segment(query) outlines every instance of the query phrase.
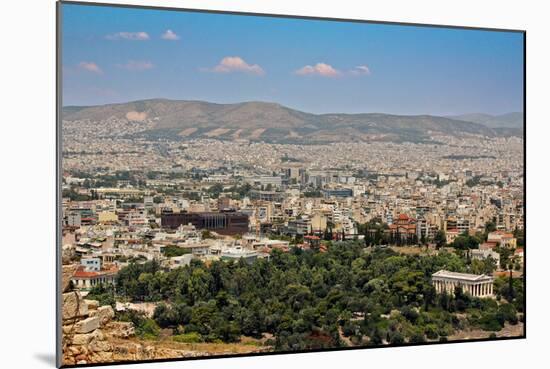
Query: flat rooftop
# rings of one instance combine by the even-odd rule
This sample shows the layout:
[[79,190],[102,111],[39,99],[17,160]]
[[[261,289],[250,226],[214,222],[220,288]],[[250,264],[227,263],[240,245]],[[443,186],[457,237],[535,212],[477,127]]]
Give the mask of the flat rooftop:
[[451,279],[456,279],[474,281],[490,278],[492,279],[492,277],[483,274],[481,275],[454,272],[443,270],[441,270],[431,275],[434,277],[448,278]]

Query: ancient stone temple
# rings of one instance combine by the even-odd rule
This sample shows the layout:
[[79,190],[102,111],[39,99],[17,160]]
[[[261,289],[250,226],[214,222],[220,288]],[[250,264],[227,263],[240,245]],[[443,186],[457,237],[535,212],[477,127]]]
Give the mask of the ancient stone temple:
[[467,293],[474,297],[485,297],[489,298],[493,297],[493,277],[485,275],[479,275],[463,273],[452,272],[444,270],[440,270],[432,275],[432,284],[435,288],[437,293],[445,293],[454,294],[455,286],[461,286],[464,293]]

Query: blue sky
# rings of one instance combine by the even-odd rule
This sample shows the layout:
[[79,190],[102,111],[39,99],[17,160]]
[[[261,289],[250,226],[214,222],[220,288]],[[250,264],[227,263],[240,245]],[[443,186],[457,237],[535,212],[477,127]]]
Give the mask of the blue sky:
[[271,101],[304,111],[317,113],[336,112],[378,112],[398,114],[427,114],[446,115],[479,112],[497,114],[523,110],[523,35],[519,33],[294,19],[106,7],[64,4],[62,31],[63,105],[90,105],[129,101],[156,97],[229,103],[247,101]]

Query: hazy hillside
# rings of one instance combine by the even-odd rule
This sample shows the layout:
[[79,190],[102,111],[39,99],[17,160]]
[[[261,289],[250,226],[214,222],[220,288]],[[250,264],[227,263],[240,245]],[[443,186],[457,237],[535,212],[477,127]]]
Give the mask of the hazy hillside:
[[475,123],[482,124],[490,128],[508,128],[523,129],[523,113],[517,112],[514,112],[501,115],[493,115],[478,113],[471,114],[467,114],[449,117],[449,118],[472,122]]
[[180,101],[161,99],[153,99],[119,104],[84,107],[64,107],[63,112],[63,120],[90,120],[99,122],[114,118],[125,119],[138,122],[147,120],[153,122],[153,129],[139,133],[152,138],[160,138],[183,139],[205,137],[230,140],[244,139],[273,142],[328,142],[381,140],[390,141],[430,141],[432,136],[443,135],[479,135],[491,137],[502,135],[521,135],[519,131],[511,129],[497,130],[480,123],[453,118],[426,115],[406,116],[375,113],[363,114],[311,114],[288,108],[279,104],[262,102],[247,102],[235,104],[218,104],[200,101]]

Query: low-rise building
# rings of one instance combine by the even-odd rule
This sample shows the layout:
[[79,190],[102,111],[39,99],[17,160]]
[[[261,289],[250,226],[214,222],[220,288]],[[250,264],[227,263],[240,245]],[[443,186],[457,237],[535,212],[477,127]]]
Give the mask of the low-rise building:
[[101,284],[115,284],[116,280],[116,275],[119,269],[115,268],[106,270],[96,271],[87,271],[85,265],[80,265],[76,270],[71,278],[74,287],[80,290],[89,290],[94,287]]
[[514,248],[517,246],[517,241],[513,234],[502,231],[489,232],[487,242],[494,242],[499,244],[503,247]]
[[471,258],[475,260],[482,260],[486,259],[490,257],[495,260],[496,265],[497,269],[500,265],[500,255],[496,252],[491,249],[475,249],[471,250]]
[[469,294],[473,297],[493,297],[493,277],[485,275],[479,275],[463,273],[452,272],[444,270],[440,270],[432,275],[432,284],[435,288],[437,293],[441,293],[454,294],[455,289],[457,286],[461,287],[464,292]]

